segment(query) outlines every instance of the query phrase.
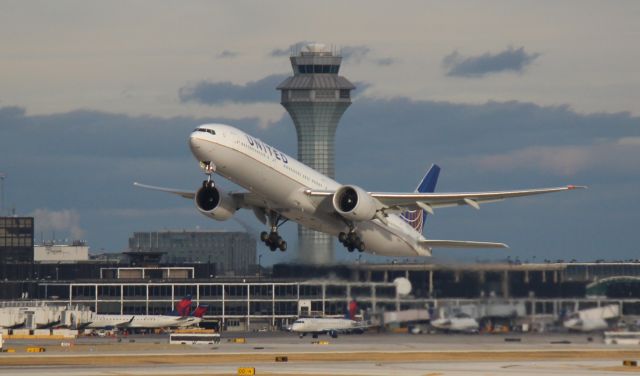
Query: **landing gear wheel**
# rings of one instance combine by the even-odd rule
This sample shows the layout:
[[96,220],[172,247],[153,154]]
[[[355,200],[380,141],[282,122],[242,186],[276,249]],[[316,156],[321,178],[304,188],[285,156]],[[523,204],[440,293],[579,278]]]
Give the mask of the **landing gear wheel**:
[[346,247],[349,252],[352,252],[357,249],[359,253],[365,251],[365,244],[357,234],[354,227],[352,223],[348,222],[347,224],[349,227],[349,233],[341,232],[338,235],[338,240]]
[[279,235],[277,229],[288,220],[276,212],[270,211],[268,218],[271,230],[268,234],[266,231],[261,232],[260,238],[270,249],[272,252],[279,248],[283,253],[287,248],[287,243]]

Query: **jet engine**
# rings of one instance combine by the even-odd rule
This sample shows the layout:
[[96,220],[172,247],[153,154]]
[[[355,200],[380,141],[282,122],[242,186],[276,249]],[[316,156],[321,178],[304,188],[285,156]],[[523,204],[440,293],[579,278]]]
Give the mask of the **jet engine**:
[[198,190],[194,199],[197,209],[204,215],[219,221],[223,221],[232,217],[237,209],[236,203],[232,196],[222,191],[218,188],[210,185],[205,185]]
[[335,193],[333,197],[333,205],[335,210],[341,215],[347,219],[355,221],[364,221],[373,219],[379,206],[379,202],[360,187],[347,185],[339,188]]

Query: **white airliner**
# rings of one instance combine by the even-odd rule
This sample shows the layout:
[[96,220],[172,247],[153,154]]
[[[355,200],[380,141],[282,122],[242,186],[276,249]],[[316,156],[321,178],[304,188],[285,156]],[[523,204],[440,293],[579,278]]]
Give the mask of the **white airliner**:
[[339,333],[352,333],[357,332],[361,333],[369,326],[365,323],[345,318],[298,318],[291,326],[291,331],[299,334],[300,338],[311,333],[313,338],[317,338],[321,334],[328,334],[333,338],[337,338]]
[[580,310],[572,313],[563,321],[563,326],[571,331],[591,332],[596,331],[602,331],[607,329],[620,319],[620,306],[616,304],[610,304],[603,306]]
[[571,331],[589,332],[596,331],[603,331],[609,328],[609,325],[605,319],[599,318],[580,318],[579,316],[575,315],[562,322],[564,327]]
[[475,319],[463,314],[459,314],[455,316],[448,318],[440,318],[433,320],[430,322],[433,327],[437,329],[445,331],[468,332],[478,332],[479,327],[479,323]]
[[84,328],[121,328],[123,329],[136,328],[134,329],[143,328],[149,329],[154,328],[170,328],[195,326],[201,322],[202,318],[198,317],[186,316],[182,317],[178,316],[164,315],[128,315],[106,314],[95,314],[90,317],[91,321],[87,324],[80,326]]
[[[355,185],[343,185],[318,172],[276,149],[236,128],[220,124],[208,124],[197,127],[189,138],[189,147],[208,177],[197,191],[179,190],[133,183],[137,186],[176,194],[194,201],[197,208],[202,214],[217,220],[228,220],[239,208],[251,209],[260,221],[269,226],[270,232],[261,232],[261,240],[272,250],[286,250],[287,244],[278,234],[279,226],[290,219],[308,228],[336,236],[350,252],[356,250],[384,256],[431,256],[432,248],[446,247],[479,248],[507,248],[504,243],[426,239],[421,232],[426,214],[443,207],[467,205],[479,210],[481,204],[509,198],[583,188],[571,185],[563,187],[507,191],[458,193],[433,193],[440,168],[434,164],[413,193],[385,193],[369,192]],[[248,192],[224,192],[212,182],[211,176],[214,172],[245,188]]]

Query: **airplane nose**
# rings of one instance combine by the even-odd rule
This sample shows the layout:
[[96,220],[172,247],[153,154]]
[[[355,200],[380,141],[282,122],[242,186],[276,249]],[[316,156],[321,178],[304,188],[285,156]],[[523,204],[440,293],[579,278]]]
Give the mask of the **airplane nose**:
[[201,157],[202,152],[203,154],[203,145],[204,141],[194,132],[190,136],[188,141],[190,149],[192,153],[198,160],[202,160]]
[[199,149],[200,147],[199,143],[200,141],[198,138],[196,133],[195,132],[191,134],[189,138],[189,146],[192,151]]

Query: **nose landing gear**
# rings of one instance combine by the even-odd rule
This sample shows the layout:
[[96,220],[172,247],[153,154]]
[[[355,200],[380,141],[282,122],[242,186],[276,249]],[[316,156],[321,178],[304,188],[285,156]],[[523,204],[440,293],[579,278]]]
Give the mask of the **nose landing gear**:
[[270,233],[263,231],[260,235],[261,240],[269,247],[272,252],[279,248],[283,253],[287,248],[287,242],[282,239],[277,231],[280,226],[288,221],[288,219],[283,217],[279,214],[270,210],[268,217],[268,220],[271,227]]
[[207,179],[203,181],[202,186],[206,188],[207,187],[214,187],[215,185],[214,181],[212,180],[212,176],[216,169],[216,165],[209,161],[201,161],[200,163],[200,167],[205,171],[203,172],[207,175]]

